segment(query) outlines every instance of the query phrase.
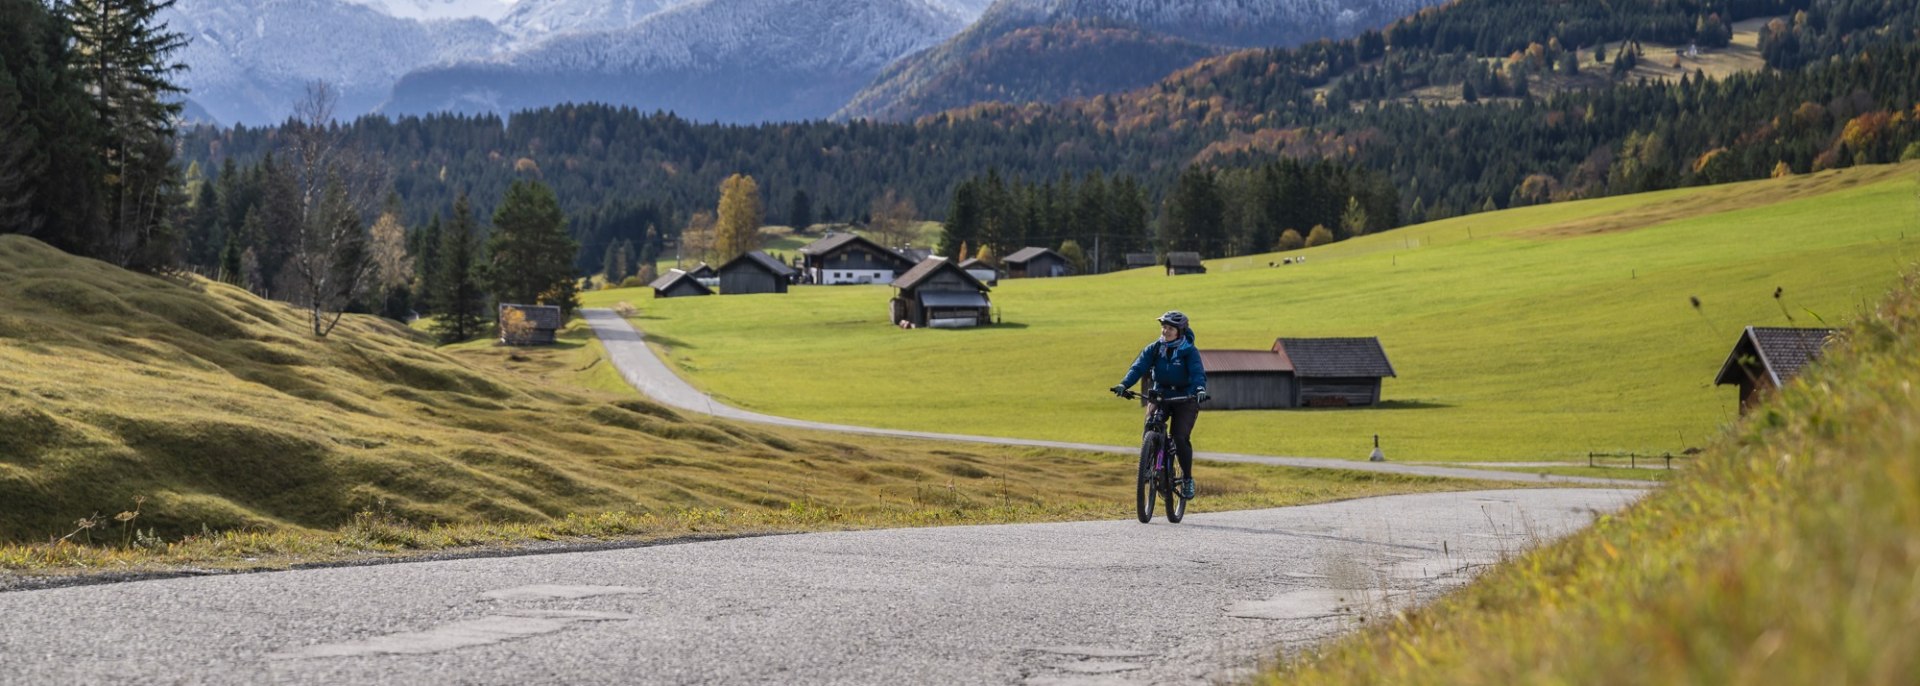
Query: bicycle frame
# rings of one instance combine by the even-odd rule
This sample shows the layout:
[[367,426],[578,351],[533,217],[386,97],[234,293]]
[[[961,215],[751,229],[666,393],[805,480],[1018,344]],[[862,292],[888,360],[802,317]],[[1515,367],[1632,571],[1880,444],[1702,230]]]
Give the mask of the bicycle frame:
[[[1129,399],[1146,398],[1150,408],[1143,430],[1143,452],[1136,495],[1136,502],[1140,521],[1145,524],[1151,520],[1154,508],[1153,500],[1157,496],[1165,500],[1167,507],[1166,517],[1170,523],[1178,523],[1183,519],[1186,500],[1177,493],[1172,465],[1169,458],[1175,448],[1173,444],[1174,438],[1168,429],[1170,417],[1166,407],[1183,402],[1195,402],[1194,398],[1184,396],[1168,398],[1151,392],[1139,393],[1128,391],[1122,395]],[[1152,461],[1150,467],[1145,452],[1148,446],[1152,446]]]

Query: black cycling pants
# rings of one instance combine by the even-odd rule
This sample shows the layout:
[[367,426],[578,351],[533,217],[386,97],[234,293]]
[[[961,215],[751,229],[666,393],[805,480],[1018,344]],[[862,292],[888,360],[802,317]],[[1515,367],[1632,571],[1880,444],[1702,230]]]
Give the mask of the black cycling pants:
[[[1192,470],[1193,448],[1191,444],[1191,435],[1199,413],[1199,403],[1190,401],[1173,404],[1168,407],[1170,437],[1173,441],[1180,471],[1185,478],[1192,478]],[[1151,415],[1153,409],[1150,404],[1146,414]]]

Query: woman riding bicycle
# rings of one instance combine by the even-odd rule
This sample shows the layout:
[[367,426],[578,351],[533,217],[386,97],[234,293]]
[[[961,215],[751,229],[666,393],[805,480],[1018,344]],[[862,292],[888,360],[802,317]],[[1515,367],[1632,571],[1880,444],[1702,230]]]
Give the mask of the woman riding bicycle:
[[1161,328],[1161,337],[1144,348],[1121,383],[1109,389],[1117,395],[1124,395],[1130,386],[1147,374],[1152,381],[1151,390],[1162,397],[1171,398],[1191,397],[1190,401],[1169,404],[1166,408],[1170,421],[1170,429],[1182,478],[1179,482],[1182,498],[1193,498],[1192,460],[1193,449],[1189,440],[1199,412],[1199,404],[1208,398],[1205,373],[1199,354],[1193,343],[1194,337],[1187,316],[1178,311],[1169,311],[1157,318]]

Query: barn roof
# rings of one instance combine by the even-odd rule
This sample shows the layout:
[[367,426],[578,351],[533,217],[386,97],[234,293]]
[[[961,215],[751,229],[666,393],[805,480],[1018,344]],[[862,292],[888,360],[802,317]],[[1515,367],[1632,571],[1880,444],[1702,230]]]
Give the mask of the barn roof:
[[1128,267],[1139,267],[1152,266],[1158,263],[1154,253],[1149,252],[1145,253],[1125,253],[1125,262]]
[[1801,369],[1819,355],[1836,330],[1827,328],[1754,327],[1749,326],[1743,332],[1716,378],[1715,385],[1736,384],[1742,379],[1735,371],[1743,355],[1751,355],[1776,387],[1798,375]]
[[1169,252],[1166,257],[1167,265],[1171,267],[1180,267],[1184,268],[1199,267],[1203,266],[1201,258],[1197,252]]
[[712,278],[717,275],[715,269],[706,263],[701,261],[694,269],[687,272],[696,278]]
[[658,278],[648,286],[657,291],[665,291],[671,288],[678,282],[684,280],[702,291],[711,292],[706,286],[702,284],[692,275],[679,269],[673,269]]
[[966,271],[942,257],[931,257],[916,265],[893,281],[891,286],[905,290],[913,288],[942,269],[950,269],[983,292],[991,289]]
[[912,260],[895,251],[886,248],[858,234],[850,233],[831,233],[824,237],[798,249],[798,252],[809,256],[822,257],[857,244],[861,244],[878,254],[892,258],[906,264],[913,264]]
[[1294,370],[1287,357],[1272,350],[1199,350],[1199,354],[1204,368],[1208,374],[1242,372],[1290,372]]
[[789,277],[797,273],[794,269],[774,258],[762,251],[747,251],[719,268],[723,271],[743,267],[757,268],[777,277]]
[[960,262],[958,266],[966,270],[977,269],[993,270],[996,268],[991,264],[977,258],[971,258],[964,261]]
[[1277,338],[1273,350],[1288,359],[1298,376],[1319,378],[1338,377],[1387,377],[1396,376],[1377,338]]
[[1026,247],[1015,252],[1003,259],[1003,263],[1018,264],[1023,264],[1044,255],[1051,255],[1064,262],[1065,258],[1055,251],[1040,247]]
[[558,330],[563,325],[561,308],[557,306],[502,303],[499,307],[502,314],[509,309],[517,310],[521,312],[527,322],[537,330]]

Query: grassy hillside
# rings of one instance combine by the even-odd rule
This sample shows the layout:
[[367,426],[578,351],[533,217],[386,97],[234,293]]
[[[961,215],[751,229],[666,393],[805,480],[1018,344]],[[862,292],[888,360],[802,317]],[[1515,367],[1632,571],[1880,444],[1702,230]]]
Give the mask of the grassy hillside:
[[[307,333],[300,311],[204,280],[156,279],[67,255],[29,238],[0,237],[0,419],[0,543],[49,540],[78,530],[77,519],[103,516],[103,525],[73,538],[126,542],[136,528],[166,542],[202,531],[363,533],[370,521],[412,546],[425,540],[390,530],[436,525],[553,524],[545,533],[525,528],[436,537],[434,545],[559,532],[729,531],[1125,516],[1131,470],[1124,457],[832,437],[692,419],[636,397],[599,358],[598,344],[576,327],[553,349],[510,350],[479,342],[441,351],[397,323],[350,316],[325,340]],[[1401,491],[1462,487],[1451,482],[1255,469],[1219,470],[1209,508],[1248,507]],[[65,554],[0,545],[0,568],[42,565]],[[192,554],[256,550],[276,544],[216,538]],[[619,526],[581,525],[572,516],[614,513]],[[140,513],[131,524],[112,521],[122,511]]]
[[1576,537],[1501,565],[1472,586],[1425,610],[1405,615],[1306,658],[1267,682],[1278,684],[1912,684],[1920,674],[1920,658],[1909,630],[1920,623],[1920,394],[1920,273],[1913,272],[1877,311],[1853,327],[1827,358],[1707,452],[1698,467],[1622,514],[1606,518]]
[[628,290],[589,294],[589,305],[627,299],[643,307],[638,322],[685,377],[730,403],[774,414],[887,427],[1116,443],[1137,432],[1137,411],[1104,393],[1155,331],[1153,316],[1175,307],[1190,314],[1203,347],[1265,349],[1276,336],[1379,336],[1400,377],[1385,381],[1386,406],[1370,409],[1210,412],[1202,418],[1196,440],[1201,449],[1318,456],[1363,457],[1377,433],[1392,460],[1584,460],[1588,451],[1678,452],[1702,444],[1736,413],[1735,391],[1710,383],[1743,326],[1846,322],[1893,280],[1898,264],[1920,246],[1914,180],[1920,166],[1909,164],[1526,208],[1450,219],[1302,251],[1305,264],[1271,267],[1279,254],[1212,261],[1208,275],[1168,278],[1152,270],[1066,279],[1002,282],[992,295],[1004,324],[974,331],[900,330],[885,325],[886,287],[802,287],[790,294],[653,300]]

